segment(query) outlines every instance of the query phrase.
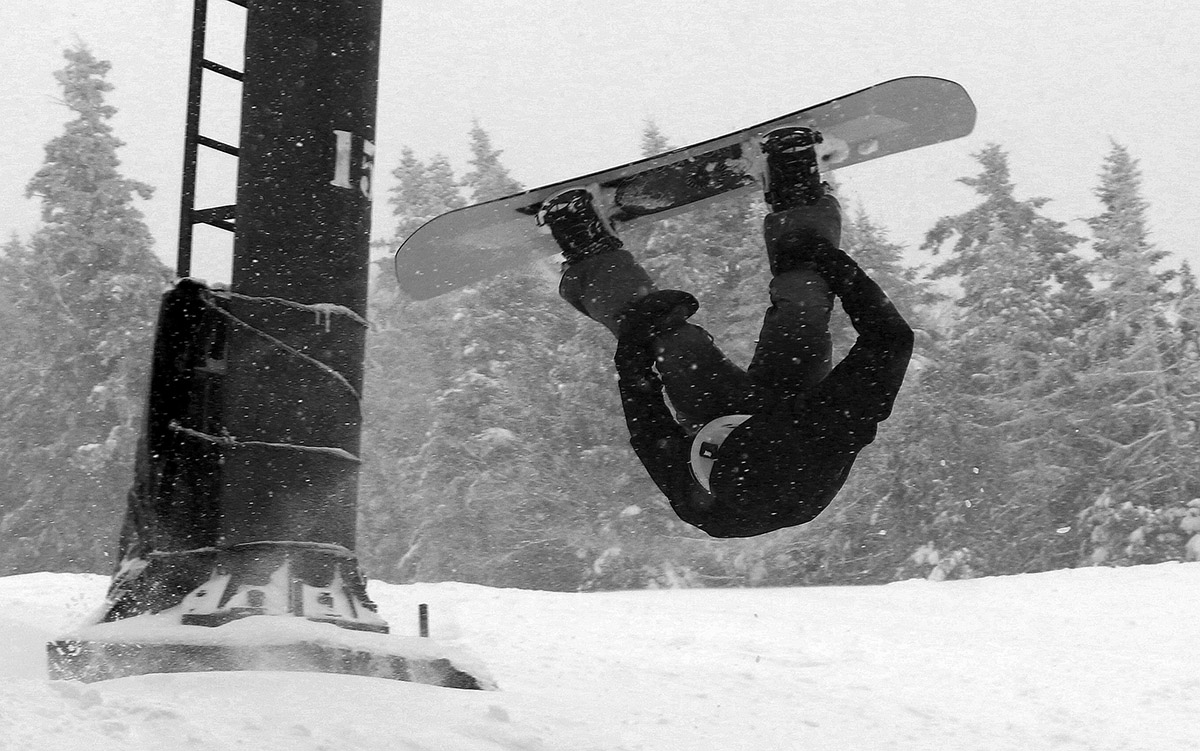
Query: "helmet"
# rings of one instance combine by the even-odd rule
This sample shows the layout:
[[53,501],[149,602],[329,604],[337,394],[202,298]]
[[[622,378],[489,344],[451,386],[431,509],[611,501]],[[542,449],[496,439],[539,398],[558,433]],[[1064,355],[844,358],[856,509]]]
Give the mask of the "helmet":
[[718,450],[723,442],[732,431],[750,418],[750,415],[728,415],[716,419],[706,424],[695,436],[692,443],[689,457],[691,472],[698,483],[711,492],[709,480]]

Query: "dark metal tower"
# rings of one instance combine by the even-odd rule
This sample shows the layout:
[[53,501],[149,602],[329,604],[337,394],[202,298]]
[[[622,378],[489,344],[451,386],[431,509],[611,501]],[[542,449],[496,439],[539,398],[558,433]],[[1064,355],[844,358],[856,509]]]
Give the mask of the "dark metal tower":
[[[148,416],[122,542],[123,567],[115,574],[101,622],[50,646],[51,668],[56,677],[96,679],[146,672],[257,667],[351,672],[464,687],[479,687],[479,682],[444,660],[410,659],[397,653],[363,653],[361,646],[329,646],[331,636],[256,651],[220,645],[221,625],[251,616],[286,617],[341,626],[334,633],[389,631],[369,597],[354,553],[369,252],[371,181],[382,0],[227,0],[246,8],[245,63],[242,73],[207,60],[203,49],[207,0],[197,0],[182,198],[180,276],[190,273],[191,227],[203,222],[234,231],[232,286],[227,291],[184,278],[165,296],[156,341]],[[243,82],[240,142],[235,146],[202,136],[198,123],[204,71]],[[205,146],[238,159],[236,205],[195,209],[197,152]],[[129,643],[129,622],[143,616],[178,618],[179,627],[211,626],[202,650],[188,640]],[[105,628],[121,621],[120,640],[107,639]]]

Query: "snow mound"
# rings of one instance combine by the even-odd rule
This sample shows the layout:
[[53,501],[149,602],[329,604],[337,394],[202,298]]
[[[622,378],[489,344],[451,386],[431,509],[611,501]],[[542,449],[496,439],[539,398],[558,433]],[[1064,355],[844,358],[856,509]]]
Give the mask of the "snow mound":
[[[209,749],[504,751],[655,751],[682,748],[724,751],[794,749],[1116,750],[1195,748],[1192,725],[1200,707],[1200,680],[1192,663],[1194,625],[1200,615],[1200,562],[1115,569],[1094,568],[952,582],[909,581],[885,586],[730,590],[670,590],[581,594],[496,589],[463,584],[371,585],[372,596],[398,637],[416,637],[416,604],[429,603],[431,637],[440,644],[473,652],[499,684],[500,691],[467,691],[344,675],[257,672],[148,675],[86,685],[46,680],[43,644],[80,625],[102,599],[107,577],[39,573],[0,580],[0,749],[18,751]],[[261,624],[246,624],[247,638],[262,639]]]

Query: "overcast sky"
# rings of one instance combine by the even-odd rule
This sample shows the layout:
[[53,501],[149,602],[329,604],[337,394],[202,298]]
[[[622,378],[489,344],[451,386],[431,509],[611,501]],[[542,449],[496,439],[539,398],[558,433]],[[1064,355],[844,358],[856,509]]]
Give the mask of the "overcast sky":
[[[1008,150],[1019,197],[1050,196],[1049,214],[1067,222],[1099,213],[1093,190],[1111,138],[1128,147],[1141,164],[1155,243],[1200,269],[1200,249],[1192,237],[1200,221],[1200,5],[1190,0],[1159,0],[1140,4],[1099,0],[997,0],[988,4],[946,0],[740,0],[619,0],[536,3],[501,0],[386,0],[377,162],[381,177],[395,167],[401,146],[411,146],[422,159],[443,152],[464,172],[468,132],[475,118],[488,130],[514,177],[531,187],[636,159],[642,123],[652,118],[676,146],[712,137],[893,77],[931,74],[958,80],[972,93],[980,112],[976,134],[957,142],[846,169],[840,174],[845,190],[899,241],[914,248],[936,218],[971,207],[975,196],[954,180],[979,171],[970,154],[995,141]],[[157,186],[157,197],[143,206],[165,260],[173,262],[192,0],[3,0],[0,4],[0,112],[6,135],[0,146],[0,231],[27,235],[36,225],[36,203],[23,198],[24,185],[42,161],[42,147],[68,119],[51,73],[62,66],[61,49],[81,41],[114,65],[111,76],[125,175]],[[241,10],[222,0],[209,0],[216,10],[212,55],[236,66]],[[206,125],[214,135],[235,134],[237,125],[214,108]],[[378,199],[376,235],[387,235],[387,207]],[[236,91],[211,88],[210,105],[224,95],[236,112]]]

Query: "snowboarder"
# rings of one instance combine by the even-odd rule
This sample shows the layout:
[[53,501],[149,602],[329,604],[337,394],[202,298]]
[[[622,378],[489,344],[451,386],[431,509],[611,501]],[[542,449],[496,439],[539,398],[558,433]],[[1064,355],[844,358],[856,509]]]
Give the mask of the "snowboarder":
[[[814,129],[794,127],[772,131],[763,138],[765,197],[770,208],[763,225],[771,275],[768,308],[751,363],[743,370],[723,355],[705,330],[686,320],[699,309],[697,300],[688,292],[658,288],[596,209],[595,195],[588,188],[571,188],[545,199],[537,219],[548,228],[565,256],[559,294],[583,314],[604,325],[617,337],[615,362],[625,417],[635,452],[680,518],[715,537],[747,537],[805,523],[816,517],[841,489],[859,452],[874,440],[878,424],[888,417],[911,356],[914,333],[884,293],[840,247],[841,207],[819,177],[815,147],[822,139]],[[845,358],[833,368],[829,319],[836,294],[859,336]],[[674,413],[663,400],[664,387]]]

